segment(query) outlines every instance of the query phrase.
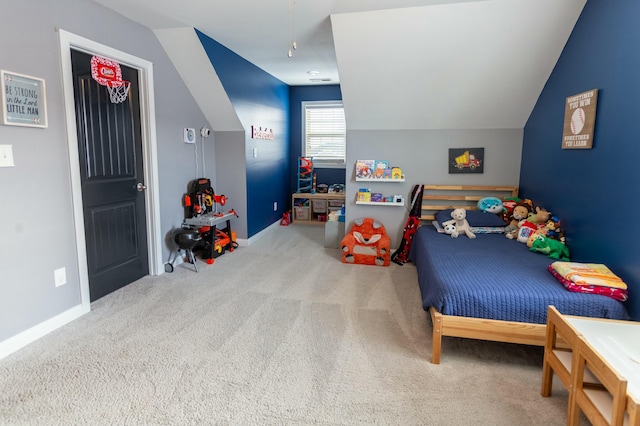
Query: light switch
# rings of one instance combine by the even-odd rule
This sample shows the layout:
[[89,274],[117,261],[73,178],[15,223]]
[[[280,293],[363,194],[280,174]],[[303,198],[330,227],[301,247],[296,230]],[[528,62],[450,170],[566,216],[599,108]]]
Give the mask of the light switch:
[[67,283],[66,274],[66,269],[67,268],[63,267],[58,269],[54,270],[54,277],[55,287],[58,287]]
[[12,145],[0,145],[0,167],[13,167],[15,166],[13,158]]

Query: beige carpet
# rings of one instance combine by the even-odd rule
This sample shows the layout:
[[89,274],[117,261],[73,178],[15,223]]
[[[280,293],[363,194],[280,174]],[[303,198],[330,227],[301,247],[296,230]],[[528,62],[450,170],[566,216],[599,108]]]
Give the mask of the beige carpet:
[[540,397],[541,348],[450,338],[444,338],[442,365],[430,364],[431,324],[421,305],[414,265],[382,267],[341,264],[339,250],[323,248],[323,227],[296,225],[276,229],[251,246],[240,248],[217,259],[212,266],[199,261],[199,274],[188,264],[179,265],[173,273],[140,280],[94,303],[91,312],[70,324],[0,361],[0,424],[7,425],[196,425],[563,425],[566,421],[566,393],[556,379],[552,398]]

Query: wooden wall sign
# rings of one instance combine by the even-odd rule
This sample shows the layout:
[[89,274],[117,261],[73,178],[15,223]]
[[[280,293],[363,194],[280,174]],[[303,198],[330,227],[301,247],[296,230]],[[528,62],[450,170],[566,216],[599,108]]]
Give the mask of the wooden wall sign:
[[598,90],[594,89],[576,95],[567,97],[566,100],[564,120],[562,149],[591,149],[593,144],[594,129],[596,117],[596,113]]

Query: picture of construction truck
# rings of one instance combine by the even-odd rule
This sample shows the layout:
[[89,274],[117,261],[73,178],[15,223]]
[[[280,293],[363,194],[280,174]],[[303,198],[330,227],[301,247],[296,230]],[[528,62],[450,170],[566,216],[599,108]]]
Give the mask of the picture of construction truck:
[[462,170],[466,167],[472,170],[476,170],[476,167],[480,167],[480,161],[476,158],[474,154],[470,154],[469,151],[465,151],[462,155],[455,157],[455,162],[456,162],[455,166],[458,170]]

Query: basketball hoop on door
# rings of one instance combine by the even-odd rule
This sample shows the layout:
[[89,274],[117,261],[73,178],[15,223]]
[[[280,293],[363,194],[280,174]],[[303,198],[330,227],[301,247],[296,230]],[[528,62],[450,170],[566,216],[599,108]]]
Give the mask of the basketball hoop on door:
[[122,72],[120,66],[117,62],[102,57],[94,56],[91,59],[91,66],[92,78],[99,84],[106,87],[109,93],[111,102],[116,104],[124,102],[127,98],[130,85],[130,82],[122,79]]
[[111,102],[116,104],[124,102],[127,98],[130,85],[130,82],[123,80],[121,81],[112,81],[108,82],[106,86],[109,92]]

